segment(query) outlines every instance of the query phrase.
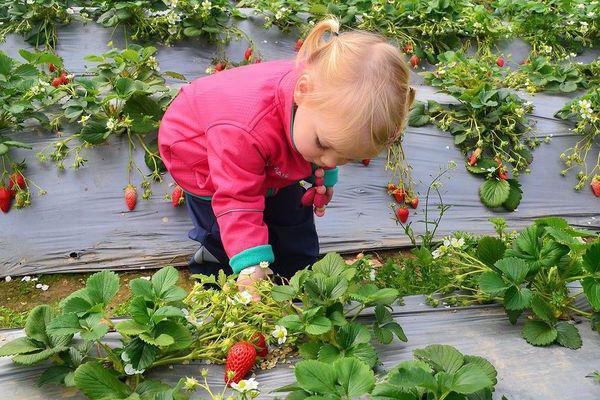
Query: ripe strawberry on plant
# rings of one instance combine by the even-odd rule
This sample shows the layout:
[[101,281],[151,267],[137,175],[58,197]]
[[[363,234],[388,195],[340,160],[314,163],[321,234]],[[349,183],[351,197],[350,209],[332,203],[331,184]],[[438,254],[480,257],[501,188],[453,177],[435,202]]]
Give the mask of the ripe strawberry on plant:
[[268,355],[268,345],[267,347],[265,336],[260,332],[255,332],[249,341],[255,346],[257,351],[257,355],[264,358]]
[[409,61],[412,67],[415,68],[419,65],[420,62],[420,58],[416,55],[412,55]]
[[366,167],[369,166],[371,160],[369,159],[364,159],[362,161],[361,159],[361,163]]
[[408,220],[409,212],[408,208],[404,206],[403,206],[396,209],[395,214],[396,218],[401,222],[404,223]]
[[61,78],[57,77],[56,77],[52,79],[51,84],[55,88],[60,86],[62,83],[62,82]]
[[388,194],[392,194],[397,188],[395,184],[392,183],[388,183],[386,187]]
[[181,187],[177,185],[173,190],[171,195],[172,203],[173,207],[178,207],[178,206],[183,204],[184,202],[184,193]]
[[125,190],[125,202],[127,206],[127,208],[131,211],[135,208],[137,201],[137,193],[136,188],[132,185],[130,184],[125,187],[124,192]]
[[295,46],[295,51],[299,51],[301,48],[304,42],[302,38],[300,38],[296,41]]
[[249,61],[252,55],[253,51],[254,50],[250,47],[248,47],[245,52],[244,57],[245,60],[248,61]]
[[56,71],[56,66],[55,68],[54,64],[53,65],[52,63],[48,64],[49,73],[50,71],[51,73]]
[[11,175],[9,179],[9,188],[11,192],[11,195],[14,197],[19,189],[24,189],[26,188],[25,184],[25,180],[24,177],[21,172],[17,171],[12,174]]
[[405,198],[405,194],[406,194],[403,188],[396,188],[392,193],[392,194],[397,202],[401,204],[402,203],[403,203]]
[[245,341],[242,341],[235,344],[229,349],[226,360],[226,364],[224,378],[225,383],[229,385],[233,382],[237,383],[245,377],[252,368],[256,360],[257,353],[255,347],[251,344]]
[[1,210],[5,213],[6,213],[10,210],[12,197],[11,190],[6,187],[5,187],[3,183],[0,183],[0,210]]
[[403,46],[402,50],[404,53],[409,54],[413,52],[413,44],[409,42],[408,42]]
[[479,157],[481,153],[481,148],[476,148],[471,154],[468,159],[468,163],[470,166],[474,166],[476,164]]
[[593,177],[590,184],[592,191],[596,197],[600,197],[600,175],[597,175]]
[[502,57],[498,57],[496,61],[496,63],[499,67],[503,67],[504,65],[504,59]]
[[225,69],[225,65],[222,63],[217,63],[215,66],[215,72],[219,72],[224,70]]
[[409,203],[412,208],[415,209],[417,208],[419,203],[419,199],[418,196],[413,197],[415,198],[410,199]]

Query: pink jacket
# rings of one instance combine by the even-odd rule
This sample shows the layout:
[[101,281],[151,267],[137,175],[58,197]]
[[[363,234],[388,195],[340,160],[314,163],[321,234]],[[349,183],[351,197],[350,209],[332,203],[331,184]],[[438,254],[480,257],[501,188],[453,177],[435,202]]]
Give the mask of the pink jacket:
[[[274,262],[274,256],[268,241],[268,230],[263,220],[265,197],[269,192],[310,177],[315,167],[303,158],[294,147],[292,127],[293,90],[300,72],[291,60],[280,60],[239,67],[197,79],[182,87],[161,121],[158,138],[160,155],[173,179],[189,194],[209,198],[220,229],[222,241],[234,273],[263,261]],[[337,179],[337,169],[327,171],[326,186],[332,186]]]

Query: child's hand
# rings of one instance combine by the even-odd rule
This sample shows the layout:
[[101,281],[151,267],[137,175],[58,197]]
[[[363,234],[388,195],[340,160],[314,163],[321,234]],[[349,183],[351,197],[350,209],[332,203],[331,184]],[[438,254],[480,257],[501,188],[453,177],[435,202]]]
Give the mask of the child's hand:
[[259,301],[260,297],[257,292],[254,286],[256,282],[261,280],[266,279],[268,274],[272,274],[274,272],[269,268],[263,268],[258,265],[248,267],[241,271],[238,276],[236,285],[237,285],[239,291],[248,291],[252,296],[252,301]]
[[328,198],[328,203],[330,202],[333,196],[334,190],[333,186],[326,188],[326,195]]

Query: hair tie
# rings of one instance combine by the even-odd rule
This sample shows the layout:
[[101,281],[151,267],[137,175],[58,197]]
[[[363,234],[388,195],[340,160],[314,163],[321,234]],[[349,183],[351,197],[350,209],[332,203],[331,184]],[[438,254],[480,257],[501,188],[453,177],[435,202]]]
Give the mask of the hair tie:
[[336,32],[332,32],[336,37],[339,36],[339,32],[335,31]]

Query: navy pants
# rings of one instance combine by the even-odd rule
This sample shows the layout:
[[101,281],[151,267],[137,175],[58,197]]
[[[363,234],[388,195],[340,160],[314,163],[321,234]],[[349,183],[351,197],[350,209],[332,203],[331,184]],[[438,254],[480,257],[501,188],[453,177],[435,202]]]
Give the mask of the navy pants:
[[[267,197],[265,201],[264,222],[268,226],[269,242],[273,249],[276,261],[270,266],[274,273],[288,279],[298,271],[316,262],[319,254],[319,246],[312,207],[303,207],[300,202],[305,189],[296,183],[281,189],[273,196]],[[204,200],[186,193],[185,197],[187,209],[195,228],[189,231],[189,238],[199,242],[213,255],[219,260],[219,264],[206,262],[199,264],[192,259],[190,263],[191,273],[201,273],[206,275],[217,274],[219,269],[223,269],[227,275],[234,273],[229,265],[229,259],[224,250],[217,222],[209,200]]]

